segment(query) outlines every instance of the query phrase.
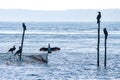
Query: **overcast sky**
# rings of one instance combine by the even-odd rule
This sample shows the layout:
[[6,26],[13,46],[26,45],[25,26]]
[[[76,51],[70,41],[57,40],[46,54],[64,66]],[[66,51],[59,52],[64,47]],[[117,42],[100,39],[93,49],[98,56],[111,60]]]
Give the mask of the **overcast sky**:
[[120,9],[120,0],[0,0],[0,9],[23,9],[38,10],[61,10],[76,9],[112,9],[110,8],[114,9],[115,8]]

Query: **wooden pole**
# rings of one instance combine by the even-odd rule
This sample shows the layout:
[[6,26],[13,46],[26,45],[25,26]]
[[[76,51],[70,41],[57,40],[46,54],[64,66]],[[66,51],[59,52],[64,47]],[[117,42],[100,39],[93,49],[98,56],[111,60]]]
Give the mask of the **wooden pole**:
[[98,38],[97,51],[97,65],[99,68],[99,51],[100,39],[100,23],[98,23]]
[[25,23],[22,24],[23,28],[23,32],[21,44],[21,50],[19,58],[21,60],[22,53],[23,47],[24,38],[26,27]]
[[107,44],[107,39],[105,39],[105,45],[104,43],[105,47],[105,54],[104,59],[105,57],[104,62],[104,66],[106,69],[107,58],[106,54],[107,56],[107,50],[106,46],[107,48],[106,42]]

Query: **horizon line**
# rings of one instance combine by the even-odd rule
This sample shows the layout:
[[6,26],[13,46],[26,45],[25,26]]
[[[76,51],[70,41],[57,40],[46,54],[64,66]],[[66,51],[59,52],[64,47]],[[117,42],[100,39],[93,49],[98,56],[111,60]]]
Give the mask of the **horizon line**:
[[109,8],[97,9],[98,8],[94,9],[96,8],[92,9],[93,8],[90,9],[86,9],[88,8],[84,9],[80,8],[82,9],[71,9],[59,10],[45,10],[33,9],[26,9],[14,8],[0,8],[0,10],[20,10],[33,11],[63,11],[76,10],[120,10],[120,8]]
[[[96,21],[23,21],[25,20],[21,21],[9,21],[5,20],[7,21],[0,21],[0,23],[4,22],[3,23],[9,22],[7,23],[24,23],[22,22],[29,23],[96,23]],[[116,23],[120,22],[120,21],[101,21],[101,23]]]

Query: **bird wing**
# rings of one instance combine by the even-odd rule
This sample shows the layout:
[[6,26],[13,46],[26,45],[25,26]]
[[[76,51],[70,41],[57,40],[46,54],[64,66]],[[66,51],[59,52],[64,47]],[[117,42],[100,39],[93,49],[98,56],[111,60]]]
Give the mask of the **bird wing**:
[[61,49],[58,47],[54,47],[50,49],[52,50],[50,51],[59,51]]
[[38,50],[42,51],[48,51],[48,48],[43,47]]

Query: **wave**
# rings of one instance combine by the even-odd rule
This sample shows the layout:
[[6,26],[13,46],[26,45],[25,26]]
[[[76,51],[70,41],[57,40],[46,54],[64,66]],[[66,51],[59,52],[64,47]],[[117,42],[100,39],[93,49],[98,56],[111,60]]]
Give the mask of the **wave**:
[[[97,34],[97,31],[75,31],[77,32],[73,31],[74,32],[70,31],[67,31],[69,32],[63,31],[60,32],[54,31],[55,32],[51,31],[53,32],[49,31],[44,32],[42,31],[26,31],[26,34],[32,34],[30,35],[34,34],[38,35],[36,34],[43,35],[55,35],[53,34],[60,35],[65,35],[69,34],[67,35],[72,34],[70,35],[74,34],[72,35],[77,34],[75,35],[80,34]],[[17,34],[18,35],[24,33],[21,31],[0,31],[0,35],[3,34],[9,34],[7,35]],[[110,32],[108,33],[110,34],[120,34],[120,31],[112,31]],[[100,34],[103,34],[103,31],[101,31]]]

